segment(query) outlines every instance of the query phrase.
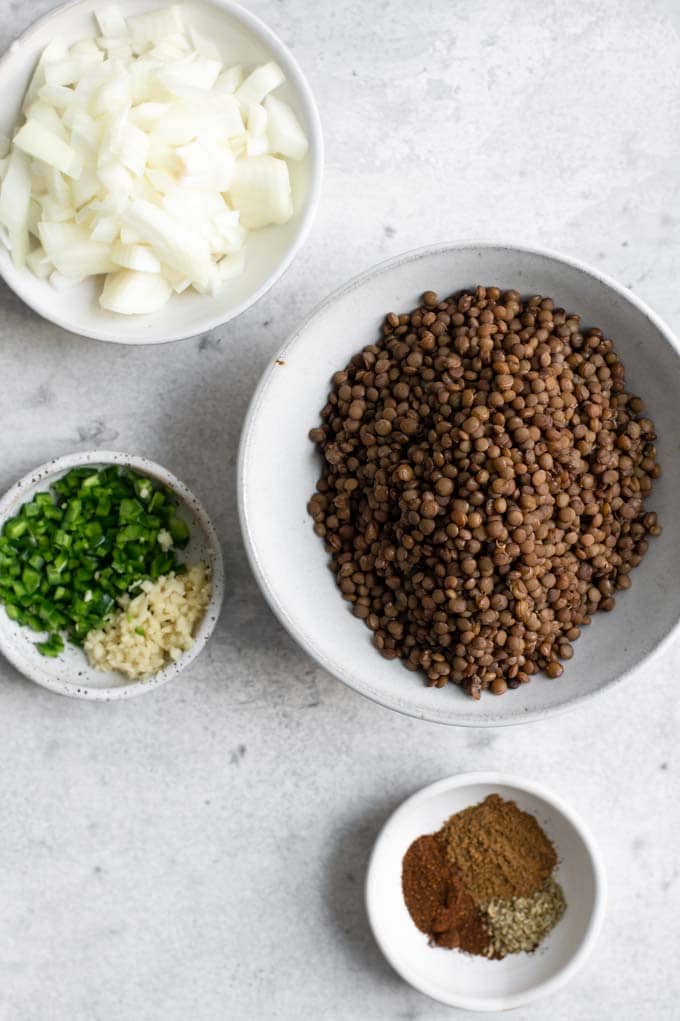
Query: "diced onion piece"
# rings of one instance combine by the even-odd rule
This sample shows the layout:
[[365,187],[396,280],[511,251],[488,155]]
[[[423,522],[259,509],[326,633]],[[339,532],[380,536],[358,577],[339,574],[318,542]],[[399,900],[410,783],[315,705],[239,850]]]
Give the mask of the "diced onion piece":
[[200,294],[215,294],[219,289],[221,282],[218,269],[216,264],[211,260],[209,272],[205,280],[198,281],[192,280],[192,287]]
[[212,251],[216,254],[232,254],[240,251],[244,244],[248,233],[239,221],[239,213],[234,210],[226,210],[211,217],[209,236]]
[[152,136],[152,149],[154,140],[172,146],[183,145],[197,137],[200,126],[199,119],[189,106],[180,102],[171,104],[165,115],[157,121],[153,127]]
[[74,104],[76,99],[74,90],[63,85],[50,84],[46,84],[39,89],[38,96],[40,101],[59,110],[65,110]]
[[59,292],[71,289],[79,284],[83,281],[84,277],[74,277],[65,275],[54,269],[49,276],[49,281],[52,287]]
[[83,278],[87,276],[110,272],[115,267],[110,257],[109,245],[91,240],[84,228],[75,224],[42,222],[38,225],[40,240],[46,254],[59,272],[68,277]]
[[164,209],[173,217],[195,227],[198,221],[210,220],[229,208],[222,196],[210,191],[177,187],[173,191],[164,196],[162,203]]
[[102,186],[112,195],[125,196],[133,195],[135,180],[132,174],[119,160],[112,159],[97,168],[97,175]]
[[216,129],[215,136],[219,139],[229,139],[242,133],[245,128],[238,104],[234,97],[224,94],[213,94],[210,98],[212,102],[211,109],[216,121]]
[[247,117],[247,128],[249,135],[256,136],[264,135],[267,130],[268,116],[265,107],[260,104],[253,104],[248,108]]
[[271,224],[284,224],[293,216],[292,196],[287,164],[281,159],[266,155],[237,161],[235,176],[230,191],[230,197],[234,206],[240,213],[241,224],[248,229],[256,230]]
[[60,85],[62,86],[71,85],[77,82],[82,75],[83,65],[80,59],[69,58],[64,59],[47,63],[44,67],[45,82],[49,85]]
[[126,245],[119,242],[112,247],[111,257],[113,262],[122,267],[141,272],[161,273],[161,263],[148,246],[136,244]]
[[65,206],[56,201],[50,194],[41,196],[40,203],[42,214],[42,218],[49,221],[56,222],[65,222],[73,220],[76,211],[70,206]]
[[48,278],[53,270],[53,266],[42,248],[39,246],[29,253],[26,258],[26,262],[29,268],[38,279],[44,280]]
[[89,106],[89,110],[95,117],[104,116],[111,116],[113,112],[129,108],[131,101],[130,81],[124,76],[118,76],[100,85],[95,91]]
[[25,228],[27,222],[31,192],[31,179],[28,160],[25,154],[17,148],[13,148],[9,158],[7,169],[0,190],[0,221],[11,233],[20,231]]
[[[103,216],[96,221],[90,233],[91,240],[101,242],[110,245],[114,243],[119,235],[120,229],[120,223],[118,217],[114,216]],[[111,261],[117,264],[117,260],[113,256],[113,249],[111,252]]]
[[178,184],[178,178],[173,174],[164,170],[147,169],[145,174],[146,178],[155,190],[157,192],[163,195],[175,189]]
[[121,224],[120,233],[120,242],[127,245],[137,244],[141,243],[141,239],[138,233],[125,225],[126,224]]
[[30,250],[30,246],[28,229],[25,227],[17,231],[10,232],[10,245],[13,261],[16,268],[20,269],[24,267]]
[[269,153],[270,149],[268,138],[266,134],[252,135],[248,133],[246,152],[248,157],[264,155]]
[[225,70],[219,75],[215,85],[215,89],[220,92],[233,95],[242,83],[244,77],[241,65],[236,65]]
[[128,123],[124,127],[119,144],[118,153],[121,163],[131,171],[136,177],[141,177],[145,170],[149,147],[149,139],[147,134],[133,125]]
[[44,178],[47,190],[56,202],[63,206],[72,205],[72,194],[69,182],[60,171],[52,167],[45,166],[44,171]]
[[99,302],[103,309],[121,314],[147,314],[159,311],[166,303],[172,293],[171,285],[160,274],[123,269],[109,274],[106,278]]
[[252,104],[260,104],[267,95],[285,81],[285,77],[279,66],[272,61],[256,68],[245,80],[235,93],[236,99],[246,111]]
[[245,264],[245,258],[243,252],[238,252],[225,256],[218,264],[218,268],[220,279],[224,282],[235,278],[239,276],[243,273]]
[[219,141],[228,139],[243,132],[244,127],[238,105],[232,96],[217,94],[202,95],[198,105],[185,100],[179,100],[172,104],[166,114],[157,121],[152,130],[152,146],[154,140],[173,146],[184,145],[200,136],[213,138]]
[[267,131],[272,152],[296,160],[302,160],[308,151],[308,143],[304,132],[290,106],[271,94],[264,100],[264,107],[268,114],[268,122]]
[[86,150],[92,153],[99,148],[102,138],[102,125],[96,121],[82,108],[74,105],[72,109],[65,111],[64,122],[69,124],[71,131],[71,145],[80,151]]
[[116,4],[110,4],[100,10],[95,10],[95,15],[100,31],[103,36],[127,36],[128,32],[128,27],[124,16],[120,7]]
[[98,195],[102,186],[101,182],[93,166],[86,165],[78,180],[73,182],[72,189],[73,203],[76,209],[79,209]]
[[35,99],[40,88],[46,82],[44,70],[46,65],[51,62],[66,59],[68,54],[68,48],[63,38],[56,37],[47,44],[41,55],[23,101],[22,110],[26,111]]
[[71,46],[69,50],[69,57],[78,59],[85,64],[90,63],[101,63],[104,59],[104,54],[93,39],[83,39]]
[[196,29],[193,25],[189,25],[188,30],[188,34],[191,45],[194,50],[201,55],[221,62],[221,56],[218,48],[214,42]]
[[133,57],[132,48],[128,45],[120,45],[122,46],[112,47],[107,51],[109,59],[119,62],[129,62]]
[[110,62],[106,61],[106,65],[89,67],[75,86],[74,91],[78,105],[83,109],[92,112],[89,108],[94,106],[98,90],[106,83],[112,81],[113,73]]
[[0,158],[4,158],[8,156],[10,151],[11,141],[7,136],[0,132]]
[[56,110],[51,106],[38,100],[26,111],[27,120],[33,120],[37,121],[63,141],[67,141],[67,133],[60,117]]
[[147,167],[156,170],[164,170],[170,173],[175,173],[179,171],[180,163],[175,149],[156,137],[153,133],[150,137],[150,142],[149,151],[147,159]]
[[157,79],[167,88],[170,93],[182,95],[182,90],[188,88],[206,91],[210,91],[222,69],[222,64],[218,61],[199,56],[194,59],[184,59],[170,64],[157,72]]
[[14,139],[14,145],[28,155],[41,160],[51,166],[65,174],[76,179],[80,176],[83,166],[83,160],[82,156],[38,120],[29,120],[19,131]]
[[180,40],[176,41],[176,37],[168,37],[155,46],[151,49],[147,51],[147,56],[161,64],[172,64],[182,60],[186,55],[187,50]]
[[140,50],[151,44],[159,43],[165,38],[174,34],[183,32],[183,25],[180,9],[178,5],[168,7],[127,18],[127,27],[135,47]]
[[145,131],[152,129],[155,123],[167,114],[171,104],[158,102],[145,102],[137,105],[132,108],[129,115],[130,119],[136,126]]
[[[36,239],[39,238],[38,225],[43,216],[43,212],[40,201],[47,196],[42,196],[41,200],[35,199],[31,199],[26,224],[26,228],[29,234],[33,235]],[[70,214],[73,214],[72,209]]]
[[209,279],[212,264],[207,243],[196,237],[191,230],[186,228],[164,210],[144,200],[135,199],[123,215],[123,222],[137,232],[142,240],[150,245],[161,261],[194,281],[202,282]]
[[103,35],[97,38],[96,42],[101,49],[109,51],[113,50],[117,51],[129,48],[129,37],[123,33],[119,35]]
[[180,183],[192,188],[221,192],[228,191],[234,176],[235,168],[235,159],[230,149],[225,146],[218,146],[209,142],[197,140],[175,150],[180,163]]
[[145,56],[127,64],[127,71],[130,83],[130,95],[132,104],[140,104],[146,102],[167,102],[167,90],[156,80],[156,73],[161,64],[157,61]]

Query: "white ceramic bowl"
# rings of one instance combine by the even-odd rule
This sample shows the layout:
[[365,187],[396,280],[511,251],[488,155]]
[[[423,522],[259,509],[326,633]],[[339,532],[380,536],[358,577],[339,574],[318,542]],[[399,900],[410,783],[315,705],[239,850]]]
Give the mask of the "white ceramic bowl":
[[[225,63],[249,66],[275,59],[288,79],[276,94],[293,106],[310,142],[309,152],[301,163],[289,162],[296,215],[286,224],[251,233],[245,245],[246,267],[242,275],[225,286],[217,295],[203,295],[190,291],[174,296],[160,312],[144,316],[124,316],[102,311],[97,301],[103,278],[94,278],[64,292],[56,292],[48,282],[40,281],[27,269],[17,270],[5,248],[0,245],[0,274],[17,295],[40,315],[66,329],[90,338],[129,344],[155,344],[189,337],[212,329],[236,317],[256,302],[285,272],[308,235],[319,200],[323,165],[323,141],[318,113],[310,88],[293,55],[271,30],[247,9],[229,0],[181,0],[186,21],[217,44]],[[40,52],[57,34],[72,42],[95,34],[93,11],[101,5],[99,0],[77,0],[54,9],[36,22],[15,41],[0,61],[0,92],[4,98],[0,110],[0,132],[12,137],[23,97]],[[117,0],[127,16],[164,6],[163,0]]]
[[0,604],[0,651],[24,676],[57,693],[88,700],[109,701],[145,694],[172,680],[190,664],[207,644],[218,619],[224,594],[224,575],[221,548],[213,526],[203,506],[187,487],[166,469],[148,459],[119,452],[97,450],[64,456],[40,466],[17,482],[0,500],[0,527],[38,492],[45,491],[72,468],[84,465],[102,467],[121,464],[165,485],[178,500],[177,514],[190,526],[191,538],[180,559],[187,564],[203,561],[211,568],[213,594],[196,632],[194,644],[176,661],[144,681],[131,681],[118,673],[101,671],[90,667],[83,651],[65,641],[65,651],[55,658],[43,657],[34,646],[43,637],[9,619],[4,608]]
[[[496,726],[538,719],[579,704],[638,667],[669,638],[680,616],[680,517],[677,513],[680,467],[675,447],[680,427],[680,361],[677,344],[666,325],[636,297],[609,278],[573,260],[546,251],[489,243],[463,243],[408,253],[362,274],[323,302],[299,328],[266,371],[252,401],[242,435],[239,464],[239,496],[242,530],[254,573],[274,611],[298,642],[327,670],[364,695],[392,709],[435,722],[474,726]],[[332,374],[377,336],[385,312],[412,309],[427,288],[445,295],[478,283],[549,296],[613,338],[626,366],[629,387],[644,398],[659,433],[659,458],[664,471],[647,505],[658,512],[664,530],[633,575],[632,589],[619,595],[612,614],[598,614],[574,646],[575,654],[558,680],[539,677],[499,698],[485,694],[479,703],[466,698],[457,687],[429,688],[398,661],[385,661],[371,645],[371,632],[353,616],[337,590],[323,545],[314,533],[306,507],[320,473],[320,463],[307,436],[326,401]],[[631,683],[630,700],[644,696]]]
[[[464,774],[439,781],[417,792],[399,807],[383,827],[374,847],[367,872],[365,892],[368,918],[377,943],[395,970],[415,988],[443,1003],[463,1009],[478,1011],[506,1011],[557,991],[582,967],[597,937],[605,911],[605,877],[599,854],[585,825],[563,801],[537,784],[503,774],[490,772]],[[567,910],[553,931],[535,953],[509,955],[499,962],[428,946],[427,938],[413,923],[404,902],[401,887],[402,858],[413,840],[423,834],[435,832],[450,815],[480,802],[490,794],[498,794],[534,816],[555,845],[560,861],[555,874],[565,893]]]

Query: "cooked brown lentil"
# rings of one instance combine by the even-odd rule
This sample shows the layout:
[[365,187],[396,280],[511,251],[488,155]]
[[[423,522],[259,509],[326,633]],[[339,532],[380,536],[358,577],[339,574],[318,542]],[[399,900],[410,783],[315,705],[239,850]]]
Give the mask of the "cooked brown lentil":
[[309,433],[323,456],[323,472],[309,506],[316,533],[325,541],[341,593],[374,634],[374,644],[387,659],[401,658],[409,669],[425,671],[428,685],[458,684],[475,699],[487,688],[500,695],[542,670],[552,679],[561,675],[574,643],[595,612],[614,609],[616,589],[625,589],[660,525],[643,504],[658,476],[654,428],[641,400],[626,391],[624,366],[600,328],[582,329],[580,317],[557,307],[551,299],[481,286],[441,301],[429,290],[413,312],[386,316],[380,337],[335,374],[320,426]]

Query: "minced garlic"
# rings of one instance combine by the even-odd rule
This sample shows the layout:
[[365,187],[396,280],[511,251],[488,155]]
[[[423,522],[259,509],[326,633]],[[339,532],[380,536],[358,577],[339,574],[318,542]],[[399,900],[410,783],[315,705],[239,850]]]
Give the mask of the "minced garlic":
[[210,572],[206,565],[202,563],[190,567],[185,574],[177,575],[173,573],[160,577],[156,582],[145,580],[139,586],[139,593],[131,597],[127,594],[120,599],[120,608],[101,629],[91,631],[86,637],[84,649],[90,664],[97,669],[117,671],[134,680],[147,678],[178,658],[194,643],[194,632],[204,613],[211,596]]

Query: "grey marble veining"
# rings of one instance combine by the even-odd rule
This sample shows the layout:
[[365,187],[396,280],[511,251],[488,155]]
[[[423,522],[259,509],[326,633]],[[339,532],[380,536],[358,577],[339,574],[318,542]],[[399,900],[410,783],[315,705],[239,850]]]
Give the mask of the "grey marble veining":
[[[166,465],[195,490],[214,518],[225,550],[228,589],[222,621],[208,649],[183,679],[129,704],[94,705],[59,698],[23,680],[0,661],[0,1013],[1,1021],[360,1021],[442,1021],[452,1013],[408,988],[383,961],[368,931],[362,901],[363,874],[372,841],[388,813],[412,790],[444,775],[475,767],[506,769],[544,780],[580,810],[596,832],[607,864],[611,896],[604,932],[591,960],[570,986],[550,1001],[514,1013],[518,1019],[653,1021],[680,1017],[680,977],[677,969],[680,814],[678,803],[678,643],[628,683],[573,715],[510,731],[461,732],[401,718],[362,700],[314,666],[282,631],[256,589],[241,546],[235,504],[235,462],[240,425],[258,376],[291,329],[325,294],[359,270],[408,248],[450,238],[493,237],[541,243],[586,259],[630,286],[680,329],[680,14],[672,0],[424,0],[420,3],[292,0],[251,0],[250,5],[293,47],[319,99],[329,153],[323,200],[309,243],[282,281],[254,310],[210,335],[166,347],[132,350],[84,341],[39,320],[0,284],[0,489],[45,459],[76,449],[106,446],[143,453]],[[0,46],[51,5],[50,0],[0,0]]]

